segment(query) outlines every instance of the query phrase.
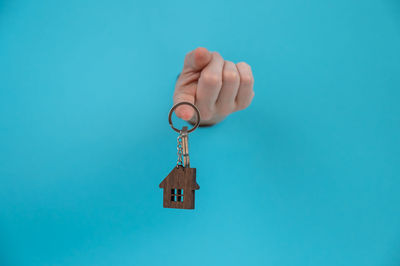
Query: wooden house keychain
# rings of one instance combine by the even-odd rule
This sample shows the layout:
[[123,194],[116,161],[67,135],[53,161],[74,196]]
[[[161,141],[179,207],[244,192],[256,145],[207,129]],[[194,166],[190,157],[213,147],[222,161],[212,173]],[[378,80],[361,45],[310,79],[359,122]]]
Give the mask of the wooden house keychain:
[[[160,184],[159,187],[163,189],[163,207],[166,208],[189,209],[194,209],[195,205],[195,191],[200,188],[196,181],[196,168],[190,168],[190,163],[188,147],[188,134],[194,131],[199,126],[200,120],[200,113],[196,106],[188,102],[181,102],[174,105],[171,109],[168,117],[169,123],[173,130],[179,133],[177,140],[177,153],[178,157],[177,164],[168,175]],[[185,126],[180,130],[174,127],[172,121],[172,114],[177,107],[185,104],[191,106],[195,111],[197,115],[197,121],[193,127],[190,130]]]

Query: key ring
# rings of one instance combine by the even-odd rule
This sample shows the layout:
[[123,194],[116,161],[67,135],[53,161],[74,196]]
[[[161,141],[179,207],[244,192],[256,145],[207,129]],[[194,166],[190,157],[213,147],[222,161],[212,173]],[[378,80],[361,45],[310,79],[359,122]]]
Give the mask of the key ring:
[[182,131],[178,129],[173,126],[172,119],[172,114],[177,107],[181,105],[188,105],[192,107],[195,111],[197,115],[197,120],[193,127],[189,130],[188,129],[187,133],[191,133],[192,132],[199,126],[200,122],[200,113],[196,106],[193,104],[189,102],[182,102],[175,104],[171,109],[169,113],[168,120],[170,125],[173,130],[179,133]]

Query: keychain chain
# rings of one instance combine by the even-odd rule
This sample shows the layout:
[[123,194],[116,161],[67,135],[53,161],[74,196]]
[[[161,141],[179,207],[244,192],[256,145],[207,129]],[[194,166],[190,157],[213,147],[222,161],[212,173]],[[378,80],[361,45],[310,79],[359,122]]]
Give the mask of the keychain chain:
[[181,132],[177,138],[177,157],[178,155],[177,163],[177,167],[182,166],[183,166],[183,152],[182,139],[182,135]]

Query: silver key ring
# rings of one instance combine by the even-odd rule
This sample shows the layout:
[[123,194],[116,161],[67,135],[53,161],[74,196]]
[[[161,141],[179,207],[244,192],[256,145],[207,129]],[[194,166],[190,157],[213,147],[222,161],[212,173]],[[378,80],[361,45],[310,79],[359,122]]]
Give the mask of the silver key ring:
[[172,114],[177,107],[181,105],[188,105],[192,107],[195,111],[197,115],[197,120],[195,124],[191,129],[187,131],[187,133],[191,133],[192,132],[199,126],[200,122],[200,113],[196,106],[193,104],[189,102],[181,102],[176,104],[171,108],[171,109],[169,113],[168,120],[170,125],[173,130],[179,133],[180,133],[181,130],[178,129],[173,126],[172,119]]

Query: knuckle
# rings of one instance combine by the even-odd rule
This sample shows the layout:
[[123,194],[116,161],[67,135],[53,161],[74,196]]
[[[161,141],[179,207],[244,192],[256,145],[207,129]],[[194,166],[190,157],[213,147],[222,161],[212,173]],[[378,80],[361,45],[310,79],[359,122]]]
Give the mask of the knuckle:
[[242,61],[243,62],[238,62],[236,65],[239,67],[246,68],[250,68],[250,67],[247,63]]
[[176,92],[173,95],[173,99],[175,102],[190,101],[191,103],[192,98],[191,96],[184,93],[180,93]]
[[223,76],[223,80],[227,82],[235,82],[239,81],[239,75],[236,71],[230,70],[226,70],[225,72],[224,70]]
[[252,85],[254,80],[253,81],[253,76],[250,74],[244,74],[241,78],[241,82],[245,85]]
[[214,73],[203,73],[203,77],[202,78],[205,84],[208,86],[218,87],[222,85],[222,81],[220,76]]

